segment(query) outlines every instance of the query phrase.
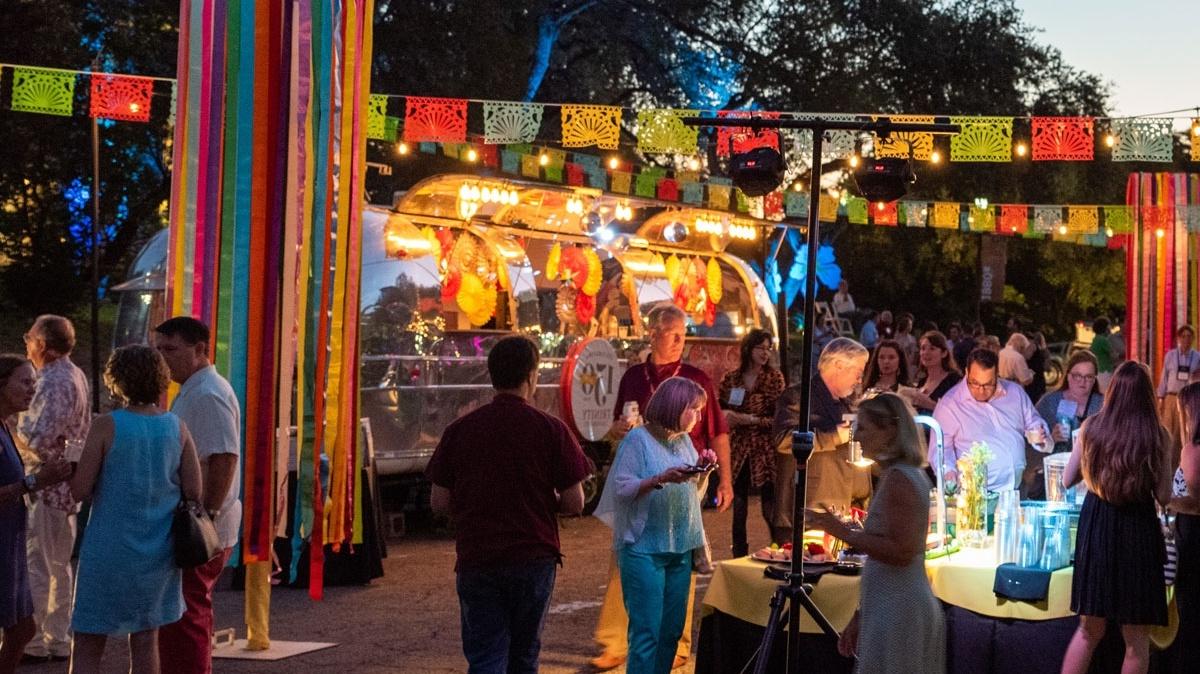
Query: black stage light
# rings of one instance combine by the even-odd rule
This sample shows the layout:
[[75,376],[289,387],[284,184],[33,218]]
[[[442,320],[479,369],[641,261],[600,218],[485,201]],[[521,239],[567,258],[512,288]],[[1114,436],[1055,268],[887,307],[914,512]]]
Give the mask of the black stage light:
[[899,158],[885,158],[881,159],[864,160],[854,173],[854,178],[859,191],[865,198],[872,202],[892,202],[904,196],[908,185],[915,182],[915,175],[908,160]]
[[758,147],[743,153],[734,154],[730,160],[728,172],[733,184],[749,197],[757,197],[766,195],[778,188],[783,179],[786,165],[781,155],[774,147]]

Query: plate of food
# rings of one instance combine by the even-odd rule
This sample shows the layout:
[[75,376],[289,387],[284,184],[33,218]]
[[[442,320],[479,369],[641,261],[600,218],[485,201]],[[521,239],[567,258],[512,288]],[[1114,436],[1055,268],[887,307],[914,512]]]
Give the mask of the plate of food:
[[[790,563],[792,559],[792,546],[790,542],[780,546],[774,543],[770,546],[765,547],[752,553],[750,557],[755,560],[770,563]],[[803,562],[819,564],[829,561],[824,549],[819,543],[807,543],[804,548]]]

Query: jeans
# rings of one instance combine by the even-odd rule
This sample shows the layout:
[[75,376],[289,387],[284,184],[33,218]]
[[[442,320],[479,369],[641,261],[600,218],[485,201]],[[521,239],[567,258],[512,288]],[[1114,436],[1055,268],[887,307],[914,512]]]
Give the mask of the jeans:
[[[747,457],[734,481],[733,487],[734,497],[732,507],[733,512],[732,533],[732,553],[734,557],[741,557],[749,554],[747,535],[748,503],[751,481],[750,470],[750,461]],[[765,482],[760,489],[761,500],[760,511],[769,529],[772,525],[774,516],[774,491],[772,482]],[[773,541],[781,544],[789,541]]]
[[676,651],[676,645],[682,633],[690,593],[692,553],[641,553],[625,548],[617,552],[626,609],[629,617],[627,674],[670,674]]
[[460,603],[463,652],[469,664],[469,674],[537,673],[540,647],[540,637],[556,576],[557,560],[544,560],[517,565],[458,572],[456,584]]

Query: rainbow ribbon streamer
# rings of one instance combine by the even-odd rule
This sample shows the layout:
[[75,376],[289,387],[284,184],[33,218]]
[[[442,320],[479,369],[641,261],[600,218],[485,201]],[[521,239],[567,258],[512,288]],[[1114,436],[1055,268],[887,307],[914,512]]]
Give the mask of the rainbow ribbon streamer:
[[[360,237],[365,170],[366,108],[370,82],[373,0],[299,0],[258,4],[249,0],[182,0],[168,264],[168,305],[174,315],[194,315],[213,327],[213,361],[233,387],[243,407],[242,559],[249,565],[269,563],[274,539],[285,532],[288,427],[297,426],[298,495],[294,510],[297,554],[302,540],[311,547],[310,595],[322,598],[323,546],[361,541],[357,386]],[[248,615],[264,615],[269,598],[248,591]],[[251,596],[260,596],[251,612]],[[253,578],[267,578],[256,568]]]

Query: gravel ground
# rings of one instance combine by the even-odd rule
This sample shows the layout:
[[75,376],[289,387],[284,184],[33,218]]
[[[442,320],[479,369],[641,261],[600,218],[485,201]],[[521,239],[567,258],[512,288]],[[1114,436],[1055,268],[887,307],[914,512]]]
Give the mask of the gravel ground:
[[[338,643],[336,647],[276,662],[267,663],[218,659],[214,664],[214,673],[302,672],[347,670],[359,674],[391,672],[434,673],[464,672],[467,667],[460,650],[459,613],[453,577],[454,547],[450,537],[418,532],[390,542],[388,558],[384,560],[385,575],[368,586],[327,588],[323,602],[310,601],[305,590],[277,589],[272,596],[272,639]],[[543,636],[541,672],[559,674],[595,671],[586,663],[599,652],[591,641],[607,576],[611,531],[596,519],[590,518],[563,520],[561,530],[565,566],[560,569]],[[245,636],[242,593],[228,590],[216,592],[217,628],[236,627],[239,638]],[[704,510],[704,520],[717,559],[729,558],[730,514]],[[106,672],[128,672],[125,645],[112,642],[104,662]],[[751,547],[768,541],[767,529],[758,514],[758,503],[749,504]],[[33,674],[67,672],[66,664],[47,664],[20,668]],[[708,578],[698,578],[698,597],[702,597]],[[697,600],[693,631],[698,630],[700,604]],[[693,672],[693,661],[675,672]],[[163,674],[171,673],[169,663],[164,663]]]

